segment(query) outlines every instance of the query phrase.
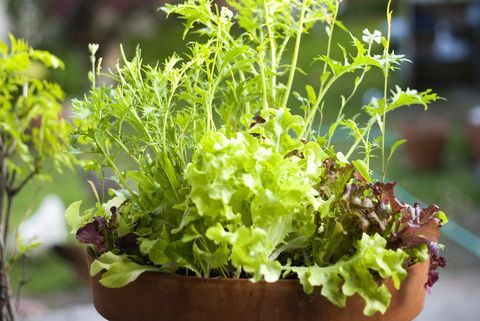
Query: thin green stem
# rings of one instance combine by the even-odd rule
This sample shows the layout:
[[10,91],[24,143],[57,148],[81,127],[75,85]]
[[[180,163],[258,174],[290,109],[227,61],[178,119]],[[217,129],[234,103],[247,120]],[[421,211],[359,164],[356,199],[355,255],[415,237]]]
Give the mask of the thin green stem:
[[[350,101],[356,93],[366,74],[369,68],[369,64],[366,64],[359,79],[356,82],[352,91],[348,98],[344,100],[343,101],[338,113],[337,116],[335,123],[339,124],[338,123],[343,117],[343,112],[346,106]],[[335,126],[334,129],[329,137],[328,142],[328,146],[330,146],[332,138],[333,138],[336,128]],[[370,55],[372,44],[373,43],[370,43],[368,49],[367,54]]]
[[[99,138],[95,132],[95,138],[97,147],[99,148],[103,156],[104,156],[112,170],[113,170],[125,189],[129,192],[130,196],[136,200],[138,200],[136,195],[130,188],[127,181],[126,181],[122,172],[120,171],[115,162],[109,155],[108,151],[103,146]],[[140,207],[143,205],[139,202],[137,202]]]
[[91,62],[91,69],[92,77],[91,81],[92,83],[92,87],[96,87],[96,58],[94,53],[93,52],[90,58]]
[[[323,121],[323,99],[328,90],[338,78],[339,78],[344,74],[339,74],[341,75],[333,76],[327,82],[327,79],[321,82],[317,96],[317,100],[310,110],[307,117],[305,129],[304,129],[301,137],[310,136],[312,130],[313,124],[318,109],[320,106],[320,114],[321,120],[319,126],[319,131],[321,130],[321,126]],[[336,0],[335,5],[335,10],[332,19],[332,21],[329,25],[330,30],[328,36],[326,56],[330,57],[331,53],[331,49],[333,37],[333,33],[337,20],[339,3]],[[327,69],[327,64],[325,61],[323,68],[322,76],[326,73]]]
[[292,62],[290,66],[290,70],[285,92],[284,97],[282,104],[282,107],[286,107],[288,103],[289,98],[295,76],[297,67],[300,48],[304,25],[304,21],[307,8],[308,1],[304,0],[302,4],[300,15],[297,28],[298,28],[295,43],[294,52],[293,50]]
[[266,24],[267,28],[270,45],[270,50],[271,70],[273,74],[271,80],[272,101],[276,102],[276,77],[277,67],[276,48],[276,44],[274,32],[272,28],[273,23],[270,16],[270,8],[267,4],[268,0],[264,0],[263,3],[264,7]]
[[320,104],[321,103],[322,103],[325,96],[333,84],[347,72],[345,72],[331,78],[328,82],[323,88],[323,89],[319,94],[315,103],[310,110],[307,117],[305,122],[306,124],[302,132],[301,137],[306,137],[310,135],[311,130],[316,113]]
[[387,7],[387,22],[388,28],[386,42],[384,50],[384,57],[385,61],[384,72],[384,104],[382,114],[381,142],[382,172],[382,177],[385,181],[387,170],[386,166],[385,151],[385,136],[387,115],[386,108],[387,110],[388,92],[388,81],[390,64],[389,61],[389,53],[391,33],[391,21],[392,17],[391,6],[391,0],[389,0]]
[[222,39],[221,34],[221,29],[218,27],[217,32],[216,49],[214,54],[214,58],[212,64],[209,75],[209,81],[207,109],[208,123],[208,128],[211,130],[215,130],[215,124],[213,118],[213,102],[215,95],[216,86],[211,84],[213,84],[220,80],[218,79],[214,80],[214,73],[216,68],[218,72],[217,77],[221,77],[220,72],[218,65],[218,55],[220,51],[221,39]]
[[290,36],[286,36],[282,43],[279,47],[277,55],[277,59],[276,63],[277,67],[277,72],[278,70],[278,66],[279,66],[281,61],[282,61],[283,56],[288,44],[289,43],[291,38]]
[[[326,55],[329,59],[331,55],[331,49],[332,45],[333,35],[337,20],[338,15],[339,5],[338,1],[335,1],[335,9],[332,21],[330,25],[329,24],[330,31],[328,36],[327,49]],[[320,120],[318,128],[318,133],[320,133],[323,121],[324,116],[323,112],[324,104],[321,104],[320,109]],[[327,64],[325,61],[324,63],[322,75],[326,74],[327,68]],[[323,89],[324,82],[321,82],[319,91],[320,93]],[[310,129],[311,127],[313,125],[310,125]]]
[[[235,45],[236,41],[235,40],[230,33],[226,33],[223,35],[227,37],[224,38],[224,43],[228,44],[229,43],[225,40],[229,40],[231,44],[231,45]],[[245,104],[245,112],[246,114],[250,114],[251,113],[251,109],[250,102],[247,101]],[[244,82],[246,81],[246,77],[244,72],[242,71],[244,70],[238,70],[239,75],[242,82]],[[242,58],[245,58],[245,54],[241,54]]]
[[[262,89],[262,109],[264,110],[268,108],[268,103],[267,82],[265,68],[266,70],[265,54],[265,50],[261,49],[260,50],[259,54],[258,52],[259,58],[259,66],[261,79]],[[260,48],[262,48],[264,44],[265,40],[264,34],[262,29],[260,29],[259,32],[260,42],[261,44]]]
[[357,148],[360,142],[365,142],[364,138],[362,138],[368,134],[375,123],[374,119],[372,117],[362,132],[359,133],[359,138],[357,138],[350,148],[346,155],[345,155],[347,159],[351,159],[350,158],[353,153]]
[[[332,22],[329,26],[330,30],[328,35],[327,48],[326,55],[329,59],[331,54],[331,49],[333,37],[333,34],[338,14],[338,9],[339,5],[337,0],[335,3],[335,9],[333,17]],[[327,62],[324,62],[323,71],[322,70],[322,75],[326,73],[327,69]],[[321,92],[323,88],[324,82],[321,82],[319,92]]]

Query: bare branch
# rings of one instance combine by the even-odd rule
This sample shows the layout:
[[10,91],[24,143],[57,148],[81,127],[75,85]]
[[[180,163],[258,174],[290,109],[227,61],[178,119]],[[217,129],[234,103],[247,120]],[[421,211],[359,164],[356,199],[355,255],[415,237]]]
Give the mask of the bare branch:
[[17,146],[17,142],[18,141],[14,140],[10,147],[6,150],[5,155],[7,157],[11,156],[15,150]]
[[41,158],[38,156],[36,156],[34,162],[34,168],[21,182],[15,189],[14,186],[13,188],[16,177],[16,171],[13,172],[12,177],[10,181],[11,195],[14,196],[23,189],[24,186],[30,181],[40,172],[41,168]]
[[1,171],[0,172],[0,183],[2,188],[8,191],[9,186],[7,178],[5,177]]
[[0,300],[0,320],[9,321],[15,321],[15,311],[14,311],[9,291],[10,287],[6,270],[6,250],[4,240],[0,233]]
[[14,170],[10,178],[9,182],[9,186],[12,187],[14,183],[16,178],[17,172],[18,171]]
[[[12,188],[10,192],[11,195],[14,196],[27,184],[30,180],[34,178],[34,176],[38,173],[38,169],[35,169],[25,177],[21,183],[15,188]],[[14,178],[12,181],[12,186],[13,184]]]
[[12,207],[13,195],[9,194],[7,194],[7,199],[4,225],[3,236],[3,241],[5,246],[7,243],[8,235],[9,231],[10,219],[11,221]]

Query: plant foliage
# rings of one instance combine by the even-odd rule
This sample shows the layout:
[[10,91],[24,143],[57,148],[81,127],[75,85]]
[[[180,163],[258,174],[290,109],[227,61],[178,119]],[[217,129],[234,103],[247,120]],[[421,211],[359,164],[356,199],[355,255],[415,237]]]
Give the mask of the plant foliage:
[[[62,116],[62,102],[64,94],[58,84],[45,80],[42,73],[49,69],[64,68],[62,61],[48,52],[34,49],[22,40],[10,35],[10,46],[0,41],[0,316],[5,316],[5,320],[14,320],[14,314],[7,271],[7,254],[8,236],[12,234],[11,221],[13,201],[18,194],[32,179],[48,179],[45,168],[47,164],[52,164],[57,170],[61,170],[64,166],[71,167],[74,159],[67,149],[71,126]],[[9,259],[13,260],[21,258],[29,250],[39,244],[23,244],[20,238],[17,238],[16,253]]]
[[[365,30],[360,39],[350,33],[337,18],[340,0],[227,0],[229,8],[215,6],[208,0],[189,0],[179,5],[168,4],[161,9],[185,22],[185,36],[191,32],[201,34],[200,40],[188,43],[189,53],[183,57],[175,55],[155,66],[143,64],[140,49],[131,60],[123,56],[116,69],[105,74],[95,57],[96,45],[92,45],[91,91],[85,98],[74,102],[76,117],[75,148],[86,169],[97,170],[120,185],[113,199],[81,214],[79,202],[72,204],[66,213],[78,240],[91,245],[98,257],[92,266],[92,275],[104,271],[101,282],[108,287],[122,287],[145,271],[173,272],[199,276],[247,277],[254,281],[297,277],[307,293],[320,286],[322,294],[335,304],[344,306],[346,297],[357,293],[365,299],[365,315],[387,310],[391,295],[387,288],[377,282],[377,277],[392,278],[397,289],[406,275],[406,266],[425,260],[437,245],[438,228],[442,222],[438,208],[421,209],[398,202],[393,193],[393,185],[371,180],[370,159],[376,155],[382,157],[384,178],[387,162],[402,141],[397,142],[386,158],[385,133],[387,114],[401,107],[412,105],[427,106],[438,97],[429,91],[423,93],[408,89],[388,90],[388,76],[406,59],[389,51],[389,36]],[[304,93],[291,91],[297,74],[302,38],[317,24],[324,25],[328,39],[328,49],[314,60],[324,66],[319,82],[307,86]],[[368,117],[365,123],[346,117],[344,111],[367,74],[376,68],[385,76],[385,95],[360,108]],[[323,109],[329,89],[349,74],[356,75],[351,92],[342,97],[336,120],[322,136]],[[340,126],[352,131],[354,141],[348,154],[337,153],[331,139]],[[347,33],[351,41],[340,46],[344,56],[337,61],[331,54],[334,33]],[[304,114],[296,114],[289,108],[297,99]],[[113,84],[97,83],[99,74],[112,78]],[[373,128],[379,128],[383,135],[373,138]]]

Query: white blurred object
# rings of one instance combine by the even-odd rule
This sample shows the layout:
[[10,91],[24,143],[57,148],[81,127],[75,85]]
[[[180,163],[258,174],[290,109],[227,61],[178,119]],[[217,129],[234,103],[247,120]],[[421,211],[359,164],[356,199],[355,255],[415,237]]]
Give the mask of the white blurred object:
[[367,105],[371,103],[373,99],[381,99],[383,96],[383,91],[377,88],[371,87],[365,91],[362,97],[362,101],[363,105]]
[[478,0],[473,0],[468,7],[466,14],[466,20],[469,26],[473,27],[474,28],[480,28],[480,1]]
[[453,32],[451,24],[447,21],[441,21],[436,24],[435,29],[434,43],[432,47],[433,55],[437,61],[444,62],[454,62],[461,61],[465,59],[469,56],[470,52],[470,46],[464,41],[456,37]]
[[[391,34],[391,38],[395,41],[399,42],[405,39],[411,35],[411,30],[409,21],[404,17],[394,17],[392,21]],[[389,26],[385,23],[383,27],[383,30],[387,30]]]
[[469,112],[468,120],[471,125],[478,126],[480,127],[480,105],[476,106],[472,107]]
[[41,242],[40,246],[34,252],[41,252],[56,245],[66,244],[68,238],[68,234],[66,222],[64,218],[65,207],[63,202],[57,195],[51,194],[44,198],[36,212],[30,217],[21,223],[18,231],[24,243],[37,242]]
[[6,39],[9,31],[9,23],[8,18],[6,12],[6,7],[5,2],[4,0],[0,0],[0,40],[2,40]]

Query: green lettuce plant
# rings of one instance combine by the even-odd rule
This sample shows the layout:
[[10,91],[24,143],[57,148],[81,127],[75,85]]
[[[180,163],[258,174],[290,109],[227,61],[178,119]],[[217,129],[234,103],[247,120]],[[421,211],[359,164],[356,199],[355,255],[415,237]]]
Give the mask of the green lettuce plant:
[[[168,4],[161,9],[171,15],[177,15],[185,22],[185,35],[192,32],[199,34],[200,40],[188,43],[188,53],[184,56],[174,55],[163,63],[153,66],[142,63],[140,49],[131,60],[123,55],[115,70],[104,73],[95,55],[98,45],[91,45],[92,69],[89,76],[93,86],[88,95],[73,104],[76,115],[74,147],[85,168],[97,170],[104,178],[117,182],[121,188],[112,192],[112,200],[85,211],[80,211],[81,201],[72,204],[65,214],[78,241],[89,244],[96,259],[91,266],[91,275],[102,274],[100,283],[108,287],[122,287],[147,271],[167,272],[200,277],[246,278],[271,282],[284,278],[298,278],[307,293],[319,286],[323,295],[338,306],[345,306],[347,296],[360,295],[366,302],[364,314],[385,313],[391,298],[389,290],[379,279],[391,278],[397,289],[407,274],[406,266],[430,259],[429,287],[439,277],[434,269],[445,264],[439,255],[438,228],[447,220],[435,205],[425,209],[402,203],[394,197],[394,184],[373,180],[369,161],[377,155],[381,160],[381,175],[385,181],[388,162],[401,141],[388,148],[385,142],[387,115],[398,108],[413,105],[426,106],[437,99],[436,93],[397,88],[389,90],[388,76],[406,59],[390,51],[390,29],[385,37],[377,31],[354,35],[337,19],[340,1],[244,0],[228,0],[229,7],[219,7],[206,0],[190,0],[178,5]],[[292,91],[300,70],[298,64],[303,37],[317,24],[323,25],[327,35],[327,50],[313,60],[323,67],[320,79],[299,92]],[[347,118],[345,111],[364,79],[372,70],[378,70],[384,75],[384,96],[356,109],[367,117]],[[327,126],[323,122],[328,93],[337,82],[348,81],[347,75],[355,75],[350,92],[340,98],[335,121]],[[335,148],[332,139],[339,127],[350,130],[354,140],[348,152],[342,153]],[[345,33],[351,41],[339,45],[343,56],[335,60],[332,50],[337,33]],[[99,75],[112,79],[110,84],[99,83]],[[300,114],[289,106],[299,106]],[[392,17],[388,6],[388,21]]]

